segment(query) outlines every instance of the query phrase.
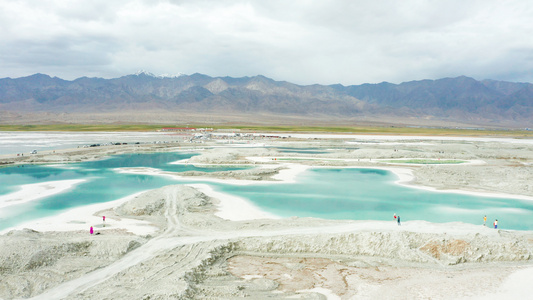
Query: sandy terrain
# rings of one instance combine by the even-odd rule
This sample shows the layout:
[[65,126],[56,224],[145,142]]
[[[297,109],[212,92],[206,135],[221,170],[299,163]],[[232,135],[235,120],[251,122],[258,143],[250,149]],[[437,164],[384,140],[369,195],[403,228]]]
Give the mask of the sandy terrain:
[[[533,274],[533,232],[496,230],[482,226],[460,223],[436,224],[420,221],[405,221],[400,228],[394,222],[370,221],[335,221],[305,218],[277,218],[261,211],[245,200],[213,191],[208,185],[176,185],[146,192],[112,202],[70,211],[57,217],[38,220],[0,234],[0,298],[72,299],[234,299],[246,297],[254,299],[526,299],[533,294],[530,278]],[[206,164],[252,164],[262,168],[247,170],[209,173],[165,174],[171,176],[202,176],[214,181],[229,180],[239,184],[261,181],[291,181],[298,172],[314,166],[353,166],[386,168],[400,175],[400,183],[428,189],[455,190],[472,193],[509,194],[533,200],[533,143],[461,140],[394,139],[377,142],[347,142],[342,139],[292,139],[268,141],[267,145],[310,147],[337,149],[325,154],[283,154],[272,148],[233,147],[209,149],[183,163]],[[2,156],[0,163],[54,163],[96,159],[104,155],[135,151],[161,151],[183,149],[185,145],[131,145],[55,151],[27,157]],[[463,160],[463,164],[421,165],[392,160],[403,159]],[[19,195],[20,201],[31,196],[31,186]],[[149,173],[155,170],[135,168],[123,171]],[[91,224],[97,233],[90,236],[87,228]]]

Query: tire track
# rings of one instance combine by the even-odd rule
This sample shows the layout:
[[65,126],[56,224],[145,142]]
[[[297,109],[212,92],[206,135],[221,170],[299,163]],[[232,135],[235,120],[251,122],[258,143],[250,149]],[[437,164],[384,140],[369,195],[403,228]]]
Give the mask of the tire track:
[[[127,254],[125,256],[104,268],[88,273],[81,277],[61,284],[30,299],[61,299],[69,297],[78,298],[76,296],[107,281],[112,281],[114,276],[134,266],[162,255],[168,254],[168,251],[176,248],[186,246],[186,252],[174,266],[182,275],[189,272],[211,256],[210,251],[220,243],[230,240],[249,237],[286,236],[308,234],[315,234],[323,231],[340,233],[357,231],[353,225],[315,226],[284,229],[258,230],[217,231],[212,229],[200,230],[188,228],[182,225],[179,218],[180,210],[178,198],[179,186],[172,186],[166,188],[166,204],[165,217],[167,221],[167,228],[163,233],[147,242],[143,245]],[[167,266],[155,272],[161,274]]]

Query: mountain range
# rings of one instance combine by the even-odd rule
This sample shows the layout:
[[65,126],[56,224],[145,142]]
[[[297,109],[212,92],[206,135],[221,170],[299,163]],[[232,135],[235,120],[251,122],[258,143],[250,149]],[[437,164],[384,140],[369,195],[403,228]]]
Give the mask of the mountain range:
[[355,121],[360,120],[371,120],[389,124],[402,123],[412,125],[437,124],[469,124],[479,126],[513,127],[533,127],[533,84],[488,80],[479,81],[465,76],[432,80],[411,81],[399,84],[386,83],[354,85],[299,85],[283,81],[276,81],[261,75],[250,77],[212,77],[200,74],[169,76],[158,76],[145,72],[110,79],[82,77],[71,81],[39,74],[18,78],[0,78],[0,111],[22,115],[30,113],[74,114],[117,114],[117,121],[127,122],[124,112],[163,112],[175,114],[218,115],[231,115],[254,121],[255,116],[294,116],[311,123],[315,120]]

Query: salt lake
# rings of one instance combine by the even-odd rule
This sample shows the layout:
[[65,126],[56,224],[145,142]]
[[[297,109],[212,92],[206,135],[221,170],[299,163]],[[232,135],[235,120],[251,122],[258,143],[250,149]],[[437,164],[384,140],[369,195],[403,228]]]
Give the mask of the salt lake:
[[[195,153],[179,152],[160,153],[142,153],[116,155],[103,160],[59,165],[29,165],[0,168],[0,231],[36,218],[56,215],[68,209],[94,203],[112,201],[137,192],[173,184],[207,183],[220,192],[229,193],[247,199],[263,210],[284,217],[294,216],[332,219],[385,220],[394,221],[391,216],[395,213],[401,216],[403,221],[422,220],[439,223],[462,222],[481,225],[483,216],[487,215],[489,224],[495,219],[499,220],[500,229],[533,230],[533,201],[517,199],[434,192],[395,184],[398,178],[394,173],[385,170],[352,168],[312,168],[300,174],[294,183],[237,185],[203,180],[199,178],[185,180],[164,176],[120,172],[120,168],[149,168],[176,173],[194,170],[208,172],[242,169],[251,166],[228,166],[206,167],[171,163],[192,157]],[[72,183],[59,193],[14,205],[10,201],[10,195],[15,195],[24,185],[33,184],[51,185],[56,182],[67,182]]]

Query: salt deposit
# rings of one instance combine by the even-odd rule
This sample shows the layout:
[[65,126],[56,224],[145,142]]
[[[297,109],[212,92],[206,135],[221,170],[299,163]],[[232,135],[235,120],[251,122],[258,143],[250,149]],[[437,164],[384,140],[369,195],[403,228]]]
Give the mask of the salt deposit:
[[[479,225],[458,223],[436,224],[423,221],[410,220],[399,226],[392,221],[337,221],[307,218],[274,218],[246,202],[215,191],[204,185],[188,186],[170,186],[111,202],[71,211],[62,216],[26,224],[27,229],[11,230],[0,235],[0,298],[71,299],[120,299],[215,298],[224,299],[249,298],[366,299],[386,298],[403,299],[488,299],[521,298],[532,294],[529,279],[533,270],[533,232],[496,230]],[[403,146],[375,143],[361,144],[356,151],[341,150],[342,142],[320,141],[332,151],[326,154],[290,156],[314,158],[310,160],[279,161],[274,159],[283,155],[275,150],[256,148],[219,148],[207,150],[187,163],[247,163],[265,167],[258,171],[243,170],[224,173],[182,175],[240,182],[267,180],[271,182],[289,182],[299,172],[311,167],[332,165],[338,167],[371,167],[386,168],[400,174],[400,183],[420,187],[471,193],[504,194],[527,198],[533,197],[532,177],[533,145],[463,139],[456,143],[448,139],[444,145],[426,137],[427,144],[411,144],[405,140]],[[94,159],[119,150],[104,148],[58,152],[32,158],[32,162],[67,162],[82,159]],[[414,157],[471,160],[485,163],[449,165],[397,165],[379,161]],[[284,146],[306,146],[306,140],[284,140]],[[139,149],[129,145],[119,149],[125,152]],[[97,234],[90,235],[87,225],[94,225]],[[106,215],[106,228],[102,226],[102,215]],[[154,172],[136,169],[121,171]],[[17,162],[17,157],[3,159]]]
[[52,181],[41,183],[22,185],[19,190],[2,196],[0,196],[0,208],[23,203],[40,199],[56,194],[58,194],[73,187],[75,185],[85,181],[86,180],[64,180],[60,181]]

